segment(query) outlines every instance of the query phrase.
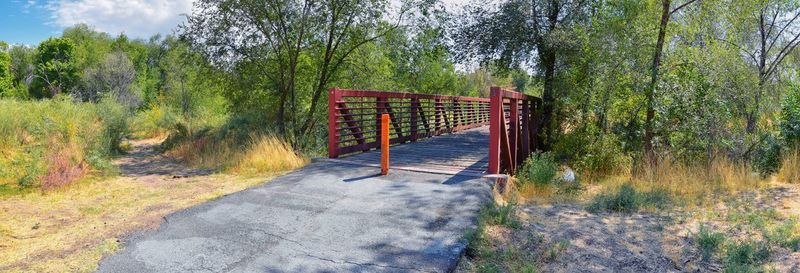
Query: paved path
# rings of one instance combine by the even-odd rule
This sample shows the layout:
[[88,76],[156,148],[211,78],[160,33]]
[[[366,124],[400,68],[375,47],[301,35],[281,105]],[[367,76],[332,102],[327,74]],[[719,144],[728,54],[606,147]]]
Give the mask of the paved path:
[[386,177],[377,176],[378,169],[335,162],[315,162],[304,168],[261,185],[167,216],[160,229],[136,234],[126,240],[124,250],[103,260],[100,265],[99,272],[447,272],[454,268],[465,245],[463,235],[467,229],[474,226],[476,212],[490,198],[490,181],[481,178],[420,173],[394,170]]

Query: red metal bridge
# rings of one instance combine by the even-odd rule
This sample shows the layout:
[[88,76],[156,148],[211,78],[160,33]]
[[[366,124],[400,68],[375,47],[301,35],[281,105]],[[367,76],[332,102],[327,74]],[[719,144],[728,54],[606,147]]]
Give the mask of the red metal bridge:
[[328,145],[329,157],[361,165],[380,166],[380,151],[374,151],[380,147],[381,114],[387,113],[390,118],[389,140],[391,147],[391,168],[438,173],[469,175],[512,173],[537,148],[538,124],[538,110],[542,102],[539,98],[492,86],[489,98],[468,97],[341,89],[335,88],[329,90],[328,119]]

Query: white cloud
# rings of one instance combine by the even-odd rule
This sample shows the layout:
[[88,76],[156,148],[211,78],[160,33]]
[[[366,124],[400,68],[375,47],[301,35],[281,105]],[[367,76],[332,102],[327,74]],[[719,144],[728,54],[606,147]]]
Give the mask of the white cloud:
[[107,32],[113,35],[123,33],[132,37],[145,38],[157,33],[168,34],[180,23],[185,20],[184,14],[190,14],[193,0],[54,0],[49,3],[48,7],[52,13],[53,24],[62,27],[69,27],[79,23],[83,23],[93,26],[96,30]]

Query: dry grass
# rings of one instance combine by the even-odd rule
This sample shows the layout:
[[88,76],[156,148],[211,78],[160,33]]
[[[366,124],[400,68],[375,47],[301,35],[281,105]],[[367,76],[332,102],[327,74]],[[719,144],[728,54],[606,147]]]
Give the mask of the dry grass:
[[[629,174],[623,175],[609,176],[597,181],[581,181],[588,190],[581,193],[572,192],[565,194],[556,187],[545,187],[525,186],[518,188],[520,196],[529,203],[557,203],[581,200],[587,200],[599,193],[610,192],[617,189],[623,184],[630,183],[637,191],[644,192],[665,191],[669,196],[685,205],[693,205],[712,204],[717,197],[724,196],[739,192],[763,188],[769,184],[768,179],[763,179],[744,164],[737,163],[720,156],[708,164],[687,165],[664,159],[656,165],[641,166]],[[798,168],[790,169],[784,167],[786,175],[800,173]],[[795,157],[796,161],[789,164],[796,164],[800,161],[800,157]]]
[[695,205],[708,204],[721,196],[726,196],[734,193],[762,188],[768,185],[768,181],[761,178],[758,174],[753,172],[747,165],[731,161],[721,156],[716,158],[708,164],[687,165],[668,160],[661,160],[657,166],[641,166],[636,173],[628,177],[618,177],[607,180],[604,186],[605,189],[618,187],[622,184],[629,182],[638,190],[647,192],[657,190],[664,191],[677,200],[682,201],[688,205]]
[[120,246],[118,239],[134,230],[156,227],[164,216],[172,212],[216,198],[264,182],[264,176],[247,179],[226,175],[214,175],[175,179],[164,177],[125,177],[103,181],[84,179],[67,187],[43,193],[33,193],[4,198],[0,202],[0,254],[0,271],[19,272],[86,272],[94,270],[103,255],[117,250]]
[[233,167],[233,172],[245,174],[252,174],[277,172],[294,169],[301,167],[308,163],[308,159],[297,155],[289,144],[273,136],[252,136],[248,148],[237,160],[237,164]]
[[778,172],[776,176],[780,181],[788,183],[796,183],[800,182],[800,149],[796,149],[783,156],[782,165]]
[[237,147],[232,140],[212,141],[205,138],[184,142],[171,149],[167,154],[187,163],[192,166],[197,167],[227,170],[239,174],[256,174],[281,172],[298,168],[308,163],[308,159],[295,153],[291,146],[277,137],[269,135],[251,135],[250,139],[244,147]]

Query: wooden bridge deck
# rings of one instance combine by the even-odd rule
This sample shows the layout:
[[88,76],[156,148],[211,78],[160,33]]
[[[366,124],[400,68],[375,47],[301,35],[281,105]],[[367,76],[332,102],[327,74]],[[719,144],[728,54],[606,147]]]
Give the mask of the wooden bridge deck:
[[[390,146],[390,170],[395,169],[433,173],[475,176],[487,175],[489,148],[489,126],[485,126],[426,139]],[[372,150],[372,151],[345,156],[334,160],[366,166],[380,167],[380,150]]]

